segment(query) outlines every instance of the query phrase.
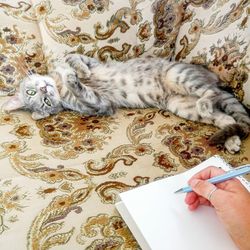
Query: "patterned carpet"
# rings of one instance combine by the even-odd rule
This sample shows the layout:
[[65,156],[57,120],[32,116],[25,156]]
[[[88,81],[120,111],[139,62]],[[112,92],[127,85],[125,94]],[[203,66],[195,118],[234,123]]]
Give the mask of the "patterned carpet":
[[[208,146],[207,140],[218,128],[184,120],[165,111],[154,109],[122,110],[110,117],[86,117],[76,113],[66,111],[39,121],[34,121],[29,113],[21,110],[7,114],[0,112],[0,250],[7,250],[79,250],[86,249],[91,250],[117,249],[135,250],[140,249],[132,235],[114,207],[119,193],[153,181],[185,171],[217,153],[234,166],[250,162],[250,137],[244,141],[240,153],[231,156],[222,146]],[[12,1],[0,1],[0,107],[8,98],[7,94],[13,94],[24,76],[22,67],[27,67],[35,72],[44,73],[53,66],[53,62],[67,52],[76,52],[95,57],[101,61],[112,60],[122,61],[138,56],[153,55],[207,65],[212,70],[218,73],[228,86],[245,105],[250,107],[249,48],[247,44],[247,38],[249,34],[249,1],[205,0],[178,1],[174,0],[141,0],[119,1],[70,0],[52,1],[46,0]]]

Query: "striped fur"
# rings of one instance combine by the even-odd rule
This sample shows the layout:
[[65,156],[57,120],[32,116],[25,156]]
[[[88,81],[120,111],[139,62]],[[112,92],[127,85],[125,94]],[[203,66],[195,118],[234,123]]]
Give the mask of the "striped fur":
[[[221,84],[217,76],[213,73],[201,66],[177,62],[171,62],[158,58],[139,58],[130,60],[126,62],[119,62],[102,64],[92,58],[87,57],[75,54],[71,54],[66,57],[66,62],[58,66],[52,74],[54,79],[59,79],[59,85],[54,83],[56,90],[50,96],[51,99],[56,98],[57,101],[50,101],[58,104],[58,109],[53,108],[53,112],[46,111],[44,116],[55,112],[55,110],[67,109],[74,110],[87,115],[110,115],[114,114],[116,108],[124,107],[127,108],[138,108],[155,107],[166,110],[186,119],[206,123],[213,124],[221,129],[210,138],[209,144],[224,144],[230,153],[234,153],[240,150],[241,138],[245,138],[249,133],[250,119],[246,111],[233,95],[219,88]],[[46,81],[37,75],[34,79],[25,80],[26,84],[22,84],[21,99],[26,99],[27,85],[38,85],[38,91],[39,95],[43,94],[40,90]],[[34,103],[30,106],[26,100],[23,106],[33,111]],[[38,108],[35,109],[36,114],[40,110],[42,105],[38,103]],[[44,104],[44,97],[38,99]],[[52,77],[49,84],[52,85],[53,80]],[[41,114],[36,116],[40,118],[44,115]],[[58,89],[60,98],[56,93]],[[12,110],[16,108],[6,108]]]

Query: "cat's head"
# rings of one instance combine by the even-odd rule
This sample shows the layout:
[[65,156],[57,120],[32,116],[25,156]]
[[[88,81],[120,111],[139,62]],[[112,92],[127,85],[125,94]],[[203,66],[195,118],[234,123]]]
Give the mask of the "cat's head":
[[60,102],[60,96],[56,86],[56,84],[52,77],[39,75],[37,74],[33,74],[24,79],[20,84],[20,90],[4,104],[3,109],[6,111],[11,111],[19,109],[29,109],[32,113],[32,118],[36,120],[41,119],[47,117],[52,114],[56,114],[58,112],[62,110]]

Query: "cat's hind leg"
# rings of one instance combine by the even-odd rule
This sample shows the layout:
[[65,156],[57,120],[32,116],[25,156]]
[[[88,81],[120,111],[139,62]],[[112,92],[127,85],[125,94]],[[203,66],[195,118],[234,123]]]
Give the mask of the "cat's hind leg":
[[214,102],[213,93],[211,96],[207,95],[198,99],[196,102],[196,104],[197,110],[200,116],[204,118],[211,118],[213,114],[214,110]]
[[227,149],[229,153],[234,154],[240,151],[241,145],[241,141],[240,134],[242,134],[242,127],[238,124],[236,122],[232,117],[224,113],[217,110],[215,110],[215,111],[210,118],[206,117],[201,119],[201,122],[209,124],[212,124],[221,129],[209,138],[209,144],[212,145],[224,144],[225,148]]
[[179,95],[171,95],[166,98],[166,102],[161,105],[160,108],[165,109],[169,111],[178,116],[188,120],[196,121],[200,121],[201,118],[198,111],[197,110],[196,104],[198,97]]
[[227,149],[229,153],[234,154],[240,151],[241,145],[241,139],[239,135],[241,134],[240,129],[241,131],[240,125],[237,124],[234,118],[216,109],[210,118],[202,118],[201,122],[207,123],[211,123],[217,127],[221,129],[218,131],[213,135],[209,138],[209,144],[212,145],[224,144],[225,148]]
[[183,63],[178,63],[171,66],[166,70],[167,72],[164,80],[167,90],[169,89],[173,91],[178,94],[189,96],[197,97],[197,101],[196,104],[198,113],[202,117],[211,117],[213,112],[214,106],[218,98],[219,93],[221,92],[217,86],[218,80],[219,82],[218,76],[206,69],[201,66]]
[[227,150],[232,154],[234,154],[240,151],[241,145],[241,140],[239,136],[235,135],[230,137],[225,141],[224,145]]
[[214,145],[220,144],[224,144],[225,148],[232,154],[233,154],[239,151],[241,146],[241,137],[244,137],[245,132],[243,127],[239,124],[237,124],[234,118],[222,112],[217,109],[214,110],[210,117],[201,117],[197,108],[196,103],[198,99],[197,97],[189,96],[175,95],[167,98],[166,106],[163,105],[161,108],[165,109],[179,116],[188,120],[196,121],[216,126],[221,129],[213,135],[209,140],[209,144]]
[[209,138],[209,144],[211,145],[224,144],[225,148],[232,154],[234,154],[240,151],[241,145],[241,138],[245,138],[248,135],[249,131],[248,126],[244,124],[239,124],[233,117],[226,114],[218,110],[215,110],[214,114],[213,112],[213,124],[221,129]]

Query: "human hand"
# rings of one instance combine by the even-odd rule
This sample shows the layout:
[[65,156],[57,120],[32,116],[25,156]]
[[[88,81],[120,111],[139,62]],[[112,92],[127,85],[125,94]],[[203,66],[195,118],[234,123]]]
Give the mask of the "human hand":
[[[195,210],[201,205],[213,206],[218,216],[226,228],[228,232],[236,244],[240,249],[249,250],[250,248],[250,201],[250,194],[248,190],[243,186],[239,180],[235,178],[215,185],[212,184],[205,180],[224,173],[226,172],[216,167],[208,167],[193,176],[188,182],[194,191],[187,194],[185,200],[186,203],[191,211]],[[208,196],[215,187],[218,188],[212,194],[208,201]]]

